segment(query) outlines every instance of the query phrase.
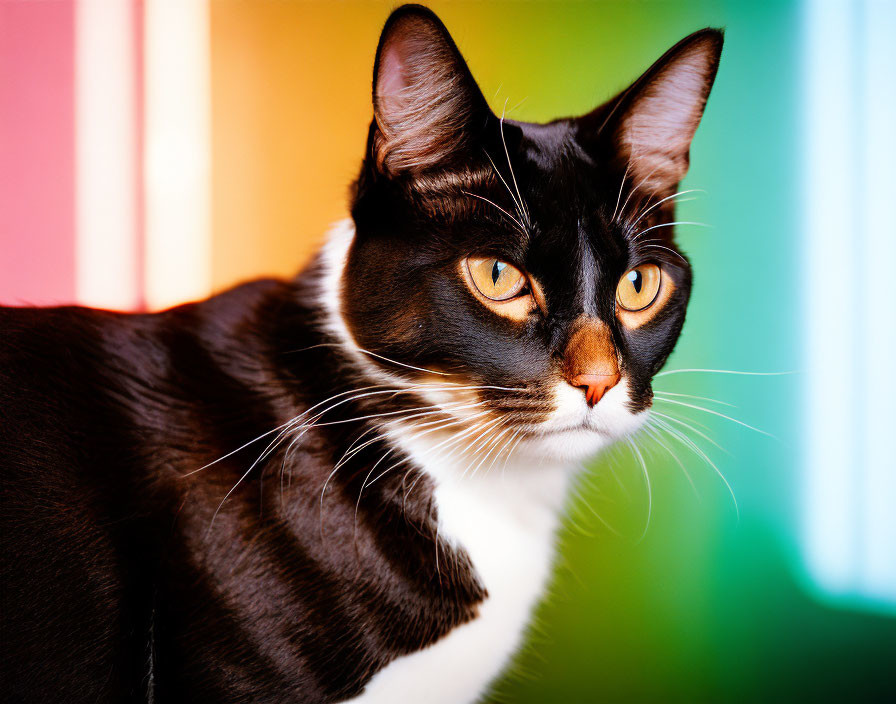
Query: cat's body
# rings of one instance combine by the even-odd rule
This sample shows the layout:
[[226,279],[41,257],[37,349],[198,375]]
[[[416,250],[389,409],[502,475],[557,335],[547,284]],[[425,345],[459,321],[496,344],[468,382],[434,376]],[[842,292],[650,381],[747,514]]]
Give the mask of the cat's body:
[[[560,516],[569,466],[512,466],[473,475],[468,486],[434,482],[408,465],[359,491],[366,474],[387,447],[382,441],[369,445],[351,467],[330,477],[323,502],[321,491],[333,467],[368,426],[363,422],[310,428],[289,454],[285,444],[222,505],[223,498],[268,445],[272,435],[213,465],[200,468],[330,398],[349,399],[332,355],[322,313],[297,302],[320,300],[320,277],[314,267],[295,284],[262,280],[162,314],[134,316],[80,309],[0,309],[4,339],[0,347],[0,465],[5,470],[0,529],[6,556],[2,578],[7,636],[18,644],[5,653],[4,666],[21,675],[4,684],[10,700],[116,701],[146,698],[151,689],[157,701],[332,701],[358,694],[370,674],[380,672],[358,702],[472,701],[512,654],[548,574],[553,531]],[[351,400],[326,415],[330,423],[365,415],[364,409]],[[451,459],[429,471],[451,476],[455,468]],[[402,657],[438,640],[438,644],[402,661]]]
[[[671,240],[672,191],[686,168],[687,150],[715,72],[721,38],[708,30],[680,43],[630,89],[584,118],[542,126],[506,122],[491,116],[444,28],[430,13],[411,6],[392,15],[378,51],[368,155],[353,198],[353,222],[338,227],[320,256],[294,282],[259,281],[156,315],[126,315],[78,308],[0,309],[0,587],[2,591],[0,685],[9,701],[121,702],[473,702],[513,655],[549,575],[554,539],[570,479],[582,460],[641,426],[650,403],[650,379],[666,358],[682,327],[691,271]],[[651,143],[643,120],[665,106],[665,132],[679,110],[681,126]],[[649,240],[638,238],[647,226],[657,230]]]

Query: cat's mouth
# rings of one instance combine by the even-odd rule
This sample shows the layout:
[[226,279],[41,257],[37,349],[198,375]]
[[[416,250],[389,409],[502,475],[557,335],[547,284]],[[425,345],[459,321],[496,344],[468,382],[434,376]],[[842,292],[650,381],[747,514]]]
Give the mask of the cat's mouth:
[[539,456],[580,460],[593,455],[618,440],[637,431],[642,425],[646,417],[646,412],[632,410],[628,381],[624,377],[617,386],[607,392],[597,404],[590,407],[580,390],[565,384],[556,386],[554,399],[556,406],[554,411],[546,421],[528,426],[521,433],[525,438],[525,444]]

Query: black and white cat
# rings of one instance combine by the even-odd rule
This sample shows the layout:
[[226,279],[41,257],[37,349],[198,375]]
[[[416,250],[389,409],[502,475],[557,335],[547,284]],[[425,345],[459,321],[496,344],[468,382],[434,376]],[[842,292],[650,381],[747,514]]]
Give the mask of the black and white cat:
[[652,402],[651,381],[670,353],[682,327],[690,290],[691,269],[671,238],[675,195],[716,71],[723,39],[717,30],[702,30],[682,40],[624,92],[587,115],[542,125],[515,122],[493,115],[443,24],[425,8],[405,5],[390,16],[380,40],[374,72],[374,118],[351,204],[352,221],[340,225],[313,264],[293,281],[254,281],[201,302],[152,315],[127,315],[81,308],[0,308],[0,585],[2,589],[0,691],[15,702],[474,702],[516,650],[551,570],[554,536],[575,466],[641,426]]

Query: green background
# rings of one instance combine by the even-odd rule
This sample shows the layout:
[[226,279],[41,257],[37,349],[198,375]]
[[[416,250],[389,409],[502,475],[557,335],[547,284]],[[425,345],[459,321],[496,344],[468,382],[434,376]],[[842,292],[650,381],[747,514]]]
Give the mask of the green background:
[[684,467],[650,437],[638,437],[652,485],[652,514],[646,531],[648,500],[642,469],[625,446],[597,460],[585,478],[560,537],[562,549],[549,598],[540,606],[526,647],[491,696],[494,702],[638,702],[883,701],[896,695],[896,621],[892,614],[825,597],[807,575],[800,542],[805,507],[801,502],[801,290],[800,231],[802,5],[794,2],[431,3],[456,37],[485,93],[497,110],[506,104],[512,119],[539,121],[586,111],[626,86],[677,40],[704,25],[725,28],[725,47],[717,81],[692,149],[692,168],[683,187],[707,191],[679,208],[679,219],[707,223],[710,228],[679,227],[678,240],[695,267],[694,293],[683,335],[666,369],[698,368],[795,373],[776,377],[688,373],[659,377],[655,388],[725,400],[736,408],[676,397],[712,408],[774,434],[774,439],[701,411],[658,401],[656,410],[684,419],[724,448],[686,430],[729,481],[739,509],[716,472],[685,445],[667,436],[662,440]]

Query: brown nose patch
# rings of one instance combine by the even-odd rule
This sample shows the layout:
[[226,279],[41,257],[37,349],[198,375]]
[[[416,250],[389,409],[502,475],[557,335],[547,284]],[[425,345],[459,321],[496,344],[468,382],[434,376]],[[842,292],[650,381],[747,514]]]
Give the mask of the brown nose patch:
[[611,377],[620,375],[616,352],[609,327],[600,320],[583,317],[577,325],[564,353],[564,375],[568,381],[584,375]]

